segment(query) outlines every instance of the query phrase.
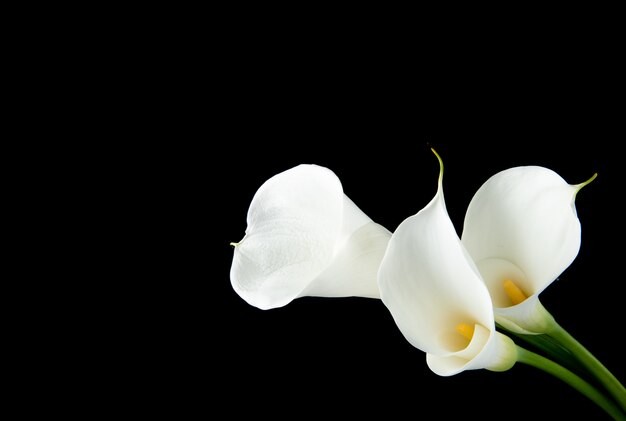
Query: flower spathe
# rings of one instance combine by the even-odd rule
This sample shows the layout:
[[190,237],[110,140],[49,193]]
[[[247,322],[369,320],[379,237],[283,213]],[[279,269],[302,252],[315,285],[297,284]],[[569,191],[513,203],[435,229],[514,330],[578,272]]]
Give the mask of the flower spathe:
[[248,210],[245,237],[235,245],[230,275],[232,287],[249,304],[262,309],[281,307],[301,296],[316,296],[331,297],[354,296],[379,298],[376,274],[391,234],[387,229],[374,222],[355,205],[344,193],[340,180],[330,169],[316,165],[302,164],[271,177],[256,191]]
[[595,177],[582,184],[570,185],[554,171],[540,166],[521,166],[502,171],[489,178],[474,195],[468,207],[463,226],[462,242],[475,263],[491,294],[497,321],[507,328],[522,333],[544,333],[553,321],[539,301],[538,295],[558,277],[572,262],[578,254],[581,242],[581,226],[576,212],[574,200],[577,192]]
[[513,366],[517,357],[515,345],[511,339],[496,331],[491,299],[488,291],[471,259],[463,247],[446,210],[442,187],[443,165],[441,169],[436,195],[429,204],[415,215],[404,220],[393,233],[378,273],[378,282],[382,301],[390,311],[399,328],[409,342],[427,354],[427,362],[432,371],[443,376],[453,375],[464,370],[485,368],[496,371],[506,370]]

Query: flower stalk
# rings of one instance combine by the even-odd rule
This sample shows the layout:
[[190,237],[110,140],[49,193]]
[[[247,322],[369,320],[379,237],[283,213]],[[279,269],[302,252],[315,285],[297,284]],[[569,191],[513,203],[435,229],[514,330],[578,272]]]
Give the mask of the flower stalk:
[[623,411],[626,411],[626,389],[612,373],[584,346],[556,322],[555,322],[547,334],[561,344],[584,366],[586,370],[596,378],[604,387],[621,407]]
[[518,356],[517,361],[534,367],[554,376],[566,383],[594,402],[617,421],[626,421],[626,413],[613,401],[607,397],[596,388],[571,371],[551,360],[545,357],[521,347],[517,345],[517,350]]

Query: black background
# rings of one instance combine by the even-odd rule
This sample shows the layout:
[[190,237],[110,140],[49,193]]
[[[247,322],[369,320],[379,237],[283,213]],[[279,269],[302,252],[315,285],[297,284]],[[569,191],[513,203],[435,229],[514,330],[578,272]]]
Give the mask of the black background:
[[[591,401],[550,375],[520,364],[501,374],[478,369],[449,377],[437,377],[426,365],[424,353],[408,344],[379,299],[301,297],[282,308],[263,311],[246,304],[232,289],[229,277],[233,242],[243,238],[248,207],[256,190],[271,176],[304,162],[326,166],[337,174],[347,195],[371,218],[391,230],[428,203],[436,192],[439,167],[431,147],[439,152],[445,165],[444,190],[448,211],[460,235],[465,210],[475,191],[494,173],[518,165],[543,165],[557,172],[570,184],[582,183],[597,172],[598,178],[579,192],[576,203],[582,226],[582,246],[576,260],[540,297],[546,308],[620,379],[625,382],[623,272],[624,110],[622,22],[610,22],[616,12],[566,9],[500,12],[486,9],[481,22],[456,9],[439,16],[367,9],[299,11],[265,5],[227,8],[202,4],[199,8],[147,7],[88,12],[34,33],[6,86],[20,94],[9,99],[7,145],[24,153],[5,152],[8,190],[16,189],[15,206],[19,241],[10,243],[9,265],[18,254],[20,296],[6,294],[6,304],[18,304],[5,326],[21,332],[5,342],[15,358],[6,362],[15,375],[6,381],[21,410],[138,417],[154,414],[167,419],[305,418],[464,419],[609,419]],[[28,324],[13,323],[24,316]]]
[[229,274],[233,251],[229,243],[243,238],[248,207],[256,190],[271,176],[304,162],[327,166],[339,176],[345,192],[369,217],[391,230],[426,205],[437,191],[438,163],[430,148],[435,148],[445,164],[444,190],[448,211],[460,235],[466,207],[475,191],[494,173],[517,165],[542,165],[555,171],[571,184],[583,182],[597,172],[598,178],[578,193],[576,204],[582,227],[582,247],[573,264],[540,296],[543,303],[562,325],[623,380],[625,371],[621,346],[623,334],[622,256],[623,216],[620,207],[624,179],[619,143],[623,140],[622,115],[618,110],[614,58],[609,52],[576,42],[532,53],[518,40],[477,53],[468,43],[430,56],[421,48],[409,49],[369,40],[317,43],[314,38],[292,40],[267,28],[262,37],[225,34],[207,48],[178,51],[176,72],[169,76],[168,95],[154,98],[158,111],[146,117],[145,126],[156,140],[131,161],[146,164],[134,180],[129,201],[150,197],[150,206],[134,216],[141,228],[136,232],[154,253],[143,262],[148,274],[137,268],[142,284],[139,315],[128,323],[128,343],[138,347],[129,359],[135,366],[133,388],[149,390],[151,408],[171,409],[175,415],[194,414],[288,418],[379,415],[391,419],[457,419],[463,417],[487,419],[564,419],[571,417],[602,419],[603,411],[558,379],[520,363],[507,372],[467,371],[451,377],[438,377],[427,368],[424,353],[407,343],[380,300],[360,298],[299,298],[282,308],[263,311],[246,304],[231,288]]

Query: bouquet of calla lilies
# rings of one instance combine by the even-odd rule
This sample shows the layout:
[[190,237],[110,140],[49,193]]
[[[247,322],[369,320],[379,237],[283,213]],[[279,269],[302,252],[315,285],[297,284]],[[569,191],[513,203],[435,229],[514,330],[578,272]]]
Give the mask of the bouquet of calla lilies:
[[482,369],[505,372],[518,362],[536,367],[562,380],[590,399],[616,420],[626,420],[626,389],[603,364],[563,328],[540,302],[539,296],[573,261],[580,250],[581,226],[575,208],[576,194],[596,177],[572,186],[552,170],[537,165],[510,168],[493,175],[475,192],[466,213],[460,238],[446,210],[443,188],[444,165],[438,154],[433,150],[440,166],[437,191],[433,199],[416,214],[404,220],[393,233],[370,219],[344,194],[341,182],[330,169],[314,165],[300,165],[271,177],[256,192],[248,210],[246,235],[235,246],[230,275],[232,288],[249,304],[263,310],[281,307],[302,296],[337,297],[359,296],[381,299],[409,343],[426,353],[427,366],[439,376],[452,376],[465,370]]

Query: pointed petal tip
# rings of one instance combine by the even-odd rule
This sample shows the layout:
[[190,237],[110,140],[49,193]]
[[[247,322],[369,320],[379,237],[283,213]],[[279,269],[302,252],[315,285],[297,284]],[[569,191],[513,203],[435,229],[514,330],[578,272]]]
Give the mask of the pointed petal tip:
[[582,189],[584,187],[589,184],[598,177],[598,173],[596,172],[587,180],[574,186],[576,189],[576,193]]
[[442,160],[440,156],[435,150],[435,149],[431,147],[431,150],[434,154],[438,160],[440,168],[440,172],[438,181],[440,185],[442,181],[444,168]]

